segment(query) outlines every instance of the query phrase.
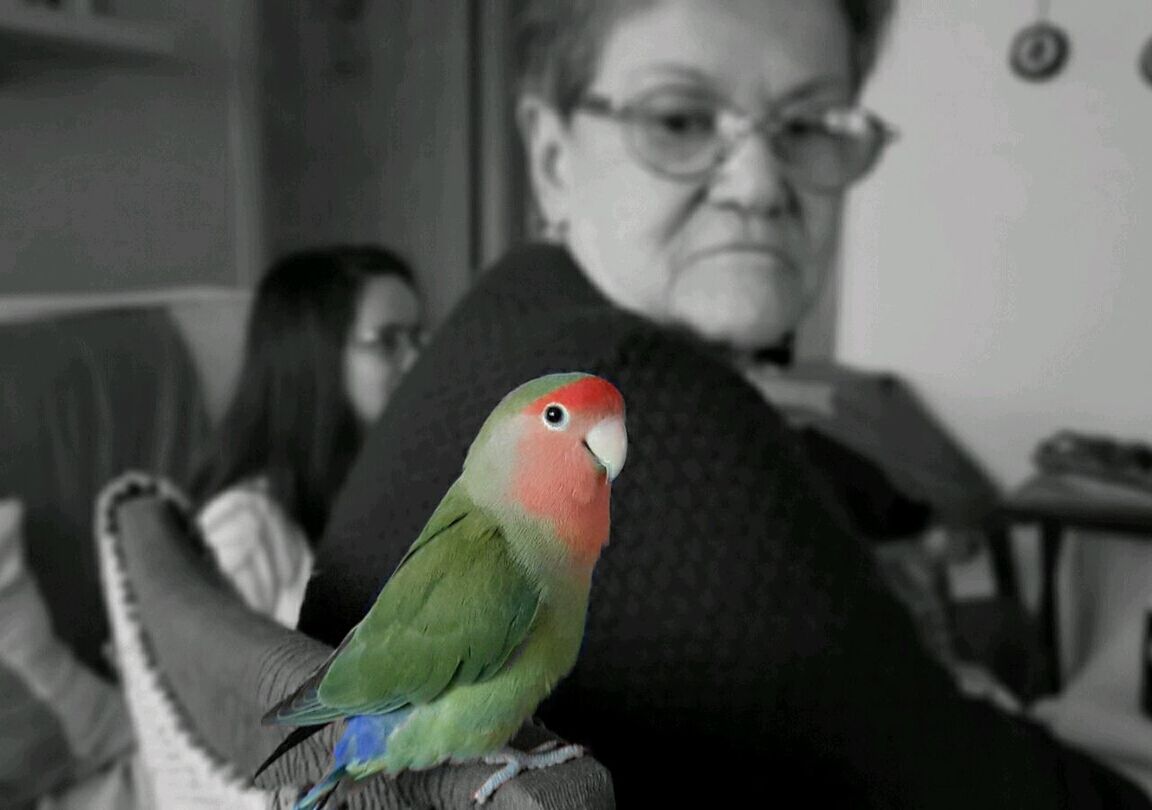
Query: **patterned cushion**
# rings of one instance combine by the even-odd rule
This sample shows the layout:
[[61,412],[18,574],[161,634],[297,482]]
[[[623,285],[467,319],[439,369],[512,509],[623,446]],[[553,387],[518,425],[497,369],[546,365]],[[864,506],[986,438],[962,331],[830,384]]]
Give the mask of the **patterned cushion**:
[[0,500],[0,645],[0,808],[30,807],[36,797],[83,778],[133,748],[133,735],[124,703],[117,690],[86,668],[54,634],[38,585],[26,566],[21,529],[22,507],[16,500]]

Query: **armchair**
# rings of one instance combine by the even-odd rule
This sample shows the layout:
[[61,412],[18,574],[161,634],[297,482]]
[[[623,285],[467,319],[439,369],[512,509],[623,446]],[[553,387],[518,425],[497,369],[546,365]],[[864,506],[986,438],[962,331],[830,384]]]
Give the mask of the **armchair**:
[[[248,778],[288,731],[260,725],[263,710],[284,696],[330,655],[331,648],[251,612],[229,589],[199,545],[182,495],[164,481],[129,473],[108,485],[98,501],[96,521],[101,571],[121,677],[140,742],[142,758],[151,776],[157,807],[204,806],[207,798],[226,808],[288,807],[303,786],[321,777],[336,735],[330,728],[302,743],[263,773],[256,788]],[[550,769],[523,774],[495,794],[492,808],[548,810],[615,807],[611,779],[606,769],[589,756]],[[348,795],[351,808],[472,808],[471,793],[490,775],[491,767],[475,764],[405,774],[394,781],[374,778]],[[528,724],[513,744],[528,748],[552,737],[545,729]]]

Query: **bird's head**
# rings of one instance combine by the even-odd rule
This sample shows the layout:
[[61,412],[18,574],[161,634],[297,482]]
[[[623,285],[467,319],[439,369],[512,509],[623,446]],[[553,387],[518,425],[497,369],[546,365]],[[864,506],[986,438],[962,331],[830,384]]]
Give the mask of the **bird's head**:
[[623,396],[609,381],[585,373],[551,374],[529,381],[510,392],[491,412],[468,452],[463,478],[474,500],[495,509],[509,507],[529,518],[545,521],[572,550],[595,559],[608,536],[610,486],[624,467],[628,447]]

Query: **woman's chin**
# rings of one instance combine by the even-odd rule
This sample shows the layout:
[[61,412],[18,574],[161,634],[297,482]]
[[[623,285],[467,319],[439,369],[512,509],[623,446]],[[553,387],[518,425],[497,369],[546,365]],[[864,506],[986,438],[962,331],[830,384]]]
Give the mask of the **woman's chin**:
[[693,298],[674,302],[672,313],[673,320],[710,342],[722,343],[738,350],[755,350],[778,345],[795,326],[797,306],[781,306],[781,301],[744,297],[728,300],[713,298]]
[[779,345],[785,338],[787,331],[773,326],[767,327],[762,323],[720,323],[710,321],[687,324],[693,331],[710,342],[719,343],[739,351],[754,351]]
[[758,349],[776,345],[794,328],[802,311],[803,294],[798,273],[790,266],[762,266],[750,260],[746,262],[716,260],[694,263],[680,274],[670,292],[668,304],[673,319],[710,341],[725,343],[736,349]]

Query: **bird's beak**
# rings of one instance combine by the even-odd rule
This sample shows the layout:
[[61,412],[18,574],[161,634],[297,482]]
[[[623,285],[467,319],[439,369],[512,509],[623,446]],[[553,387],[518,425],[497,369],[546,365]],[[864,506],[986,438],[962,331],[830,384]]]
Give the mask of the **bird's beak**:
[[606,470],[609,481],[614,481],[624,466],[627,455],[627,435],[623,418],[613,417],[602,420],[592,427],[585,437],[585,444],[600,465]]

